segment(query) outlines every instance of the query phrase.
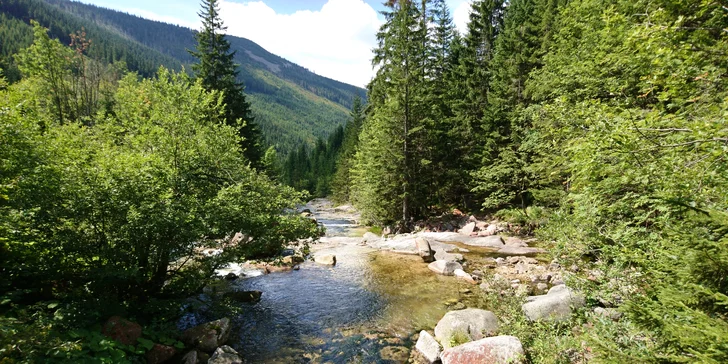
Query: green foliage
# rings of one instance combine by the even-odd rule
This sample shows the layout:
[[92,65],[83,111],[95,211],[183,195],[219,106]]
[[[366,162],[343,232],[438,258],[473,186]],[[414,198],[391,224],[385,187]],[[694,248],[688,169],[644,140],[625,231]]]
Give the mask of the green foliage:
[[[91,327],[112,314],[128,312],[145,317],[167,318],[179,315],[179,301],[169,300],[194,294],[213,278],[213,271],[227,262],[251,258],[263,258],[278,254],[286,244],[318,235],[318,228],[308,220],[290,212],[306,197],[251,169],[240,152],[236,130],[228,125],[209,122],[223,116],[223,95],[206,91],[201,82],[192,82],[188,76],[161,69],[155,79],[139,80],[136,74],[125,75],[113,93],[108,112],[84,115],[84,124],[64,122],[49,105],[59,96],[48,92],[49,85],[34,60],[26,59],[36,52],[50,60],[63,58],[69,51],[37,29],[40,41],[25,52],[20,64],[36,75],[0,91],[0,207],[0,299],[2,313],[0,347],[3,356],[31,362],[54,360],[81,361],[93,356],[103,362],[123,362],[125,356],[142,354],[150,342],[143,340],[137,348],[122,347],[100,336]],[[224,243],[238,231],[251,239],[247,244],[229,245]],[[210,257],[195,253],[201,247],[222,247],[222,254]],[[59,83],[74,82],[78,74],[66,73]],[[151,335],[144,338],[158,342],[164,338]]]
[[336,170],[336,160],[341,150],[344,137],[344,129],[340,126],[335,132],[331,134],[326,142],[322,139],[318,140],[315,146],[310,152],[304,143],[297,151],[292,152],[284,162],[283,173],[283,180],[289,185],[299,190],[303,190],[316,197],[327,197],[331,192],[331,182]]
[[199,14],[203,27],[201,31],[195,34],[197,42],[196,51],[190,51],[191,55],[197,59],[197,63],[193,64],[193,69],[197,78],[201,80],[202,85],[209,91],[219,91],[223,95],[224,111],[221,121],[226,124],[237,128],[243,153],[253,166],[261,168],[262,150],[260,144],[260,132],[251,114],[250,107],[243,92],[244,86],[238,79],[238,66],[234,62],[235,52],[230,50],[230,44],[224,33],[228,29],[223,24],[219,14],[219,5],[216,0],[202,0],[201,5],[202,9]]
[[[16,82],[21,76],[11,56],[30,45],[33,39],[33,29],[27,23],[30,18],[51,29],[48,35],[66,45],[72,44],[70,35],[83,28],[91,45],[86,53],[88,57],[105,64],[123,63],[130,69],[145,77],[153,77],[160,65],[177,71],[197,61],[185,49],[194,49],[196,45],[195,34],[191,29],[141,18],[136,16],[82,3],[63,0],[10,0],[0,3],[0,61],[0,68],[5,69],[9,82]],[[240,64],[237,81],[245,84],[246,101],[262,134],[261,144],[275,146],[280,155],[285,156],[304,142],[313,147],[318,137],[325,138],[345,121],[355,96],[365,97],[363,88],[345,84],[320,76],[287,60],[272,54],[248,39],[226,36],[234,53],[234,62]]]
[[350,118],[345,127],[341,149],[336,158],[336,170],[331,183],[333,201],[344,203],[349,201],[351,197],[352,174],[351,171],[353,160],[359,141],[359,137],[364,119],[364,106],[360,98],[356,97],[350,113]]

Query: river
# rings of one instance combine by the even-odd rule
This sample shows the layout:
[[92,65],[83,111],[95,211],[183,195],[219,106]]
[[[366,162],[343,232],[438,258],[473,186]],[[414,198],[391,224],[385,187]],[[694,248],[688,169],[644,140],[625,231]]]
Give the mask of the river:
[[300,270],[267,274],[238,280],[234,282],[238,290],[258,290],[263,292],[261,302],[244,306],[243,313],[234,320],[236,329],[230,342],[247,363],[394,363],[406,361],[414,344],[416,334],[423,329],[432,329],[447,310],[448,306],[460,301],[467,302],[473,299],[469,293],[473,286],[454,278],[433,274],[418,256],[396,254],[383,252],[359,245],[364,230],[356,225],[356,215],[351,212],[334,209],[327,200],[317,200],[306,206],[327,229],[327,234],[312,249],[313,254],[335,254],[338,262],[334,267],[319,265],[310,261],[301,264]]

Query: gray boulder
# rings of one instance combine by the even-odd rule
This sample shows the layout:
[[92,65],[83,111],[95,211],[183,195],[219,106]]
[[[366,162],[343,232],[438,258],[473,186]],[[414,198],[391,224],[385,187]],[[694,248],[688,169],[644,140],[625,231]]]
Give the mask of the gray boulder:
[[422,257],[423,261],[428,263],[432,262],[436,259],[434,255],[429,242],[425,238],[417,237],[415,241],[418,253]]
[[439,361],[441,352],[442,352],[442,347],[432,335],[426,331],[422,330],[420,333],[419,337],[415,346],[415,349],[431,364]]
[[206,352],[212,352],[218,347],[224,344],[229,338],[231,330],[230,318],[222,318],[222,319],[202,324],[184,331],[182,334],[182,340],[187,346],[194,347]]
[[524,247],[508,246],[504,246],[499,249],[497,253],[501,255],[518,256],[531,256],[547,252],[543,249],[539,248]]
[[379,240],[380,238],[379,236],[371,232],[366,232],[363,236],[363,241],[368,242]]
[[470,364],[475,363],[492,364],[519,364],[524,362],[524,351],[521,343],[519,339],[513,336],[498,336],[494,337],[490,337],[460,345],[446,350],[442,353],[441,357],[443,364]]
[[463,228],[459,230],[460,233],[467,236],[470,236],[473,232],[476,227],[476,223],[475,222],[471,222],[467,224],[463,227]]
[[452,341],[456,341],[465,339],[469,341],[478,340],[493,335],[498,331],[499,325],[497,317],[492,312],[480,309],[471,308],[462,310],[449,312],[439,321],[434,330],[436,338],[442,343],[445,348],[451,347]]
[[536,296],[529,297],[528,302],[522,306],[523,312],[530,321],[567,321],[571,316],[573,309],[583,307],[585,303],[583,296],[575,293],[570,289],[564,285],[560,285],[551,288],[546,295]]
[[215,350],[215,351],[208,361],[208,364],[242,364],[242,359],[236,351],[227,345],[223,345]]
[[435,260],[453,261],[457,261],[460,262],[464,260],[462,254],[452,253],[447,252],[444,250],[436,250],[434,256]]
[[454,275],[455,270],[460,269],[462,270],[462,266],[458,263],[453,261],[438,260],[429,264],[428,267],[433,272],[443,275],[451,276]]

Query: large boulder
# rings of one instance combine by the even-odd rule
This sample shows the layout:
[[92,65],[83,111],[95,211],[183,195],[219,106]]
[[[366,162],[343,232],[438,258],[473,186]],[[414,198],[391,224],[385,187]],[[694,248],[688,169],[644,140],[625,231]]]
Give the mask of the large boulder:
[[452,253],[450,253],[442,249],[440,249],[435,251],[433,260],[455,261],[456,261],[460,262],[464,260],[462,254]]
[[425,238],[417,237],[415,241],[418,253],[423,260],[428,263],[434,261],[435,259],[434,255],[429,242]]
[[465,239],[461,242],[470,246],[500,248],[504,246],[504,243],[502,237],[497,235],[488,236],[474,237],[467,239]]
[[366,232],[363,236],[363,241],[366,242],[371,242],[375,241],[380,240],[380,236],[377,235],[371,232]]
[[199,350],[192,350],[184,355],[181,360],[180,364],[206,364],[211,356]]
[[142,327],[138,324],[130,321],[118,316],[113,316],[107,320],[102,329],[102,334],[124,345],[134,345],[137,343],[137,339],[141,337],[142,333]]
[[336,256],[334,255],[318,255],[314,257],[314,262],[319,264],[326,265],[332,265],[332,266],[336,264]]
[[454,275],[455,270],[459,269],[462,270],[462,266],[458,263],[454,261],[437,260],[429,264],[428,267],[431,271],[443,275],[451,276]]
[[210,364],[241,364],[243,363],[242,359],[236,351],[227,345],[223,345],[215,350],[215,351],[207,363]]
[[494,337],[490,337],[467,343],[446,350],[441,354],[442,364],[470,364],[474,363],[485,364],[518,364],[524,362],[524,351],[521,343],[519,339],[513,336],[498,336]]
[[211,352],[226,342],[230,336],[231,328],[230,318],[222,318],[222,319],[202,324],[186,330],[182,334],[182,340],[187,346],[194,347],[206,352]]
[[492,312],[480,309],[469,308],[469,309],[448,312],[438,323],[435,328],[435,337],[442,343],[445,348],[451,347],[453,343],[462,340],[470,341],[477,340],[493,335],[498,331],[499,325],[497,317]]
[[516,256],[531,256],[547,252],[543,249],[539,248],[526,247],[508,246],[503,246],[496,252],[501,255]]
[[455,277],[457,277],[457,278],[465,281],[472,284],[476,284],[477,283],[473,277],[462,269],[456,269],[454,272]]
[[476,222],[471,222],[467,224],[466,224],[463,228],[459,230],[459,233],[464,234],[462,235],[470,236],[473,232],[476,227]]
[[174,347],[158,344],[154,344],[154,346],[147,352],[145,356],[148,364],[159,364],[164,363],[168,361],[176,355],[177,351]]
[[431,364],[436,362],[440,359],[440,355],[442,351],[442,347],[432,335],[426,331],[422,330],[420,333],[419,337],[415,346],[415,349]]
[[570,289],[564,285],[559,285],[551,288],[546,295],[528,297],[527,302],[522,307],[524,313],[530,321],[567,321],[571,316],[573,309],[583,307],[585,303],[583,296],[575,293]]

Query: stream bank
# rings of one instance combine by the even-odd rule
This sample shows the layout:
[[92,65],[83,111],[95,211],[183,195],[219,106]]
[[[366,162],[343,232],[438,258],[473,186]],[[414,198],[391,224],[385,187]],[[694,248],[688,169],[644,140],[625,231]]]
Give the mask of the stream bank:
[[[549,270],[535,259],[522,261],[504,257],[500,250],[529,248],[520,240],[472,236],[455,233],[425,233],[397,235],[386,239],[375,236],[358,225],[358,214],[348,206],[334,207],[326,200],[314,200],[305,207],[317,221],[327,227],[327,234],[311,247],[312,258],[298,265],[298,269],[265,274],[260,268],[250,265],[234,265],[218,273],[222,275],[232,272],[243,273],[245,277],[229,283],[232,290],[264,292],[258,303],[242,304],[242,313],[233,319],[234,329],[228,344],[243,355],[245,362],[288,363],[362,362],[369,363],[396,363],[414,360],[413,350],[421,331],[433,329],[448,311],[480,306],[477,283],[487,271],[498,272],[507,282],[516,282],[510,273],[519,273],[521,278],[513,287],[535,287],[537,279],[527,283],[529,271],[515,269],[518,264],[535,272]],[[420,237],[431,243],[434,256],[460,261],[471,279],[459,279],[453,276],[435,274],[419,254],[416,241]],[[317,257],[336,256],[336,265],[316,264]]]

